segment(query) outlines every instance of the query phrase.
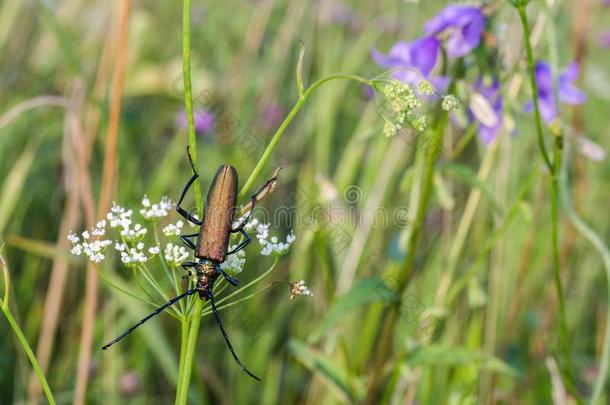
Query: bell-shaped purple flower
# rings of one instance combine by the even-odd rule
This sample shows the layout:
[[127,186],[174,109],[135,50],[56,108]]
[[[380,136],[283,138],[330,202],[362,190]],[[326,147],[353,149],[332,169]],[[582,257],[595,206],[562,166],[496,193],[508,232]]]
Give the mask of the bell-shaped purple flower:
[[433,37],[423,37],[410,42],[400,41],[393,46],[388,54],[382,54],[374,48],[372,50],[372,58],[379,66],[394,70],[393,77],[407,84],[416,85],[423,79],[430,81],[437,89],[441,90],[446,86],[447,80],[441,77],[431,77],[430,75],[437,61],[440,47],[439,41]]
[[455,58],[464,56],[479,45],[485,28],[485,17],[481,9],[482,8],[466,5],[453,4],[448,6],[424,25],[424,32],[430,36],[438,36],[445,33],[448,35],[447,46],[447,53],[450,58]]
[[500,93],[500,85],[497,79],[493,79],[490,83],[486,83],[483,79],[479,78],[475,85],[475,92],[469,106],[468,112],[471,119],[478,121],[478,134],[481,141],[487,145],[493,141],[497,136],[502,128],[504,120],[503,117],[503,99]]
[[[554,89],[552,72],[550,66],[544,62],[538,62],[535,66],[535,76],[537,84],[540,112],[543,119],[548,124],[558,116],[558,107],[556,103]],[[575,105],[582,104],[586,99],[586,94],[575,86],[573,83],[577,78],[579,73],[579,66],[576,62],[572,62],[560,75],[558,79],[558,99],[562,102],[571,105]],[[525,108],[528,112],[533,110],[533,102],[528,102]]]

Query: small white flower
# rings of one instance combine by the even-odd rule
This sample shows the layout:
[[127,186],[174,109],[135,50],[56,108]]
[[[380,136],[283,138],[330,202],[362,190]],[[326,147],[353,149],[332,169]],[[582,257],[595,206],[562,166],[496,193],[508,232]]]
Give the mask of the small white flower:
[[297,295],[300,295],[313,296],[313,294],[305,284],[304,280],[302,280],[295,283],[289,283],[290,285],[290,299],[295,299]]
[[67,236],[73,246],[70,252],[74,255],[79,256],[83,254],[90,260],[95,263],[99,263],[103,261],[105,257],[103,253],[105,251],[106,247],[112,244],[112,240],[106,240],[100,239],[90,240],[90,235],[89,231],[82,232],[83,238],[82,244],[76,234],[71,233]]
[[132,217],[132,210],[126,210],[114,202],[113,203],[111,210],[106,216],[106,218],[109,222],[109,226],[112,228],[120,227],[124,229],[130,227],[132,222],[131,215]]
[[116,250],[120,252],[125,251],[126,247],[126,245],[122,243],[118,242],[114,245],[114,246]]
[[150,200],[145,196],[142,201],[143,208],[139,211],[144,218],[149,220],[153,220],[167,216],[173,207],[173,205],[168,197],[163,197],[159,203],[155,203],[151,204]]
[[164,250],[164,256],[166,260],[170,263],[175,265],[179,265],[183,262],[189,257],[189,253],[185,248],[181,246],[173,245],[172,243],[168,243]]
[[150,247],[148,250],[149,253],[153,255],[157,255],[160,251],[160,247],[158,246],[153,246],[155,247]]
[[71,232],[70,232],[67,237],[69,241],[73,244],[75,244],[79,242],[80,240],[80,238],[75,234]]
[[169,224],[162,229],[162,233],[166,236],[178,236],[182,233],[182,229],[184,225],[183,221],[179,220],[174,224]]
[[280,242],[278,238],[274,236],[270,240],[267,240],[268,232],[268,223],[257,235],[258,241],[262,247],[261,254],[265,256],[279,256],[283,255],[287,253],[291,245],[295,240],[296,238],[292,232],[288,235],[285,242]]
[[[245,254],[245,250],[241,250],[233,254],[228,256],[224,262],[219,265],[221,269],[228,272],[232,274],[237,274],[242,272],[244,266],[246,261]],[[229,251],[235,248],[237,246],[230,246]]]
[[135,248],[131,248],[121,251],[121,260],[123,264],[127,267],[134,267],[140,264],[145,263],[148,259],[143,251],[143,244],[139,243]]
[[147,233],[147,229],[143,227],[139,224],[135,224],[133,228],[128,227],[130,226],[123,227],[120,233],[125,239],[129,241],[136,242],[142,240]]

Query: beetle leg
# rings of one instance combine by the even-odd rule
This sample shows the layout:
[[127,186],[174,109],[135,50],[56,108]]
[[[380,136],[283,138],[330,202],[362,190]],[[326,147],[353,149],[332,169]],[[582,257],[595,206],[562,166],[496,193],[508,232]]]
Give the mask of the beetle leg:
[[183,208],[182,209],[181,204],[186,195],[186,194],[191,186],[199,176],[197,172],[189,152],[189,148],[187,146],[187,154],[193,173],[194,173],[185,186],[183,190],[180,198],[177,203],[176,208],[177,212],[181,215],[187,220],[198,225],[202,225],[203,222],[199,220],[193,216]]
[[188,247],[193,250],[196,250],[196,247],[193,241],[187,238],[190,238],[195,237],[199,235],[198,233],[193,233],[195,234],[189,234],[181,235],[180,238],[183,243]]
[[226,254],[229,255],[233,254],[243,249],[251,242],[251,238],[247,232],[243,229],[239,229],[239,231],[245,238],[246,239],[239,244],[239,245],[229,252]]
[[221,269],[219,265],[216,269],[220,272],[227,281],[234,286],[237,286],[239,283],[239,281],[228,274],[222,269]]
[[234,350],[232,346],[225,330],[223,326],[216,306],[214,297],[210,290],[206,294],[210,301],[212,308],[213,313],[217,324],[221,332],[229,350],[233,357],[236,362],[244,372],[257,381],[262,381],[246,368],[239,359]]
[[159,307],[125,331],[123,334],[116,338],[101,348],[104,350],[108,349],[108,348],[124,338],[132,332],[141,325],[170,306],[184,298],[197,292],[197,289],[191,289],[173,298],[163,305]]

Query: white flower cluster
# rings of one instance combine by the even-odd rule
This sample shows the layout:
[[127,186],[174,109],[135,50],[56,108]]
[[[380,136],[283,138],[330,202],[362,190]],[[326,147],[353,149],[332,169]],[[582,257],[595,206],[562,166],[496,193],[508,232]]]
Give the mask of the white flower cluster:
[[[219,265],[221,269],[228,272],[232,274],[237,274],[241,273],[243,269],[246,262],[246,254],[244,250],[240,250],[234,254],[228,256],[224,262]],[[230,246],[229,251],[235,248],[237,246]]]
[[290,289],[291,287],[290,295],[290,299],[295,299],[297,295],[300,295],[313,296],[313,294],[305,284],[304,280],[302,280],[295,283],[290,283]]
[[[287,253],[291,245],[296,239],[295,235],[291,232],[287,237],[285,242],[280,242],[277,237],[273,236],[269,239],[269,231],[270,223],[261,223],[257,218],[253,218],[245,225],[244,229],[248,231],[256,231],[256,237],[262,248],[260,253],[265,256],[280,256]],[[234,223],[234,227],[238,226],[241,222],[245,220],[246,216],[244,216]]]
[[143,208],[140,210],[140,214],[145,218],[149,220],[153,220],[167,216],[174,206],[168,197],[162,197],[160,202],[153,204],[145,194],[141,202]]
[[162,231],[165,236],[178,236],[182,233],[182,229],[184,225],[183,221],[179,220],[174,224],[169,224],[162,229]]
[[134,267],[140,264],[145,263],[148,259],[144,253],[144,244],[140,241],[135,247],[129,248],[124,244],[120,243],[115,243],[115,249],[120,252],[121,258],[122,263],[127,267]]
[[91,238],[91,233],[95,236],[100,236],[104,235],[104,224],[100,221],[91,231],[85,231],[81,234],[82,240],[74,233],[70,232],[68,236],[68,239],[72,244],[71,254],[79,256],[83,254],[95,263],[99,263],[103,261],[105,257],[104,254],[106,247],[112,244],[111,240],[102,239],[98,238],[93,240]]
[[114,202],[111,210],[106,217],[108,220],[111,228],[121,228],[120,233],[126,240],[136,242],[142,240],[147,233],[147,229],[140,224],[136,224],[131,227],[133,222],[132,217],[133,211],[123,208]]
[[175,265],[179,265],[185,261],[189,257],[189,253],[184,247],[171,244],[173,243],[168,243],[164,250],[164,256],[166,260],[170,263]]

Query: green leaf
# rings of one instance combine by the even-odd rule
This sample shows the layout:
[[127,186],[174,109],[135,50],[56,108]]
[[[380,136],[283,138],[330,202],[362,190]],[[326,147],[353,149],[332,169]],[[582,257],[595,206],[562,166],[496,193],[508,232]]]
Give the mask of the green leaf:
[[378,277],[374,277],[361,280],[352,287],[347,293],[336,300],[329,310],[318,328],[317,327],[308,339],[308,343],[315,343],[336,323],[347,313],[367,303],[378,301],[393,301],[397,299],[396,293]]
[[406,355],[406,363],[411,366],[434,367],[448,367],[473,366],[490,370],[512,377],[516,377],[519,373],[507,364],[495,357],[478,352],[473,351],[464,347],[458,346],[429,345],[416,348],[410,351]]
[[337,396],[340,401],[353,403],[358,402],[363,399],[366,392],[364,381],[354,376],[338,361],[329,357],[318,351],[311,348],[302,342],[293,339],[289,344],[290,349],[301,364],[313,373]]

